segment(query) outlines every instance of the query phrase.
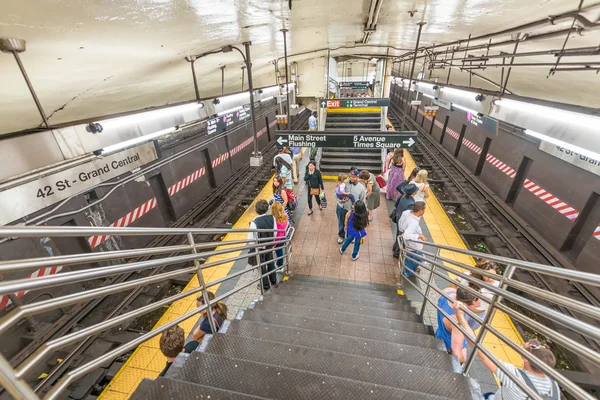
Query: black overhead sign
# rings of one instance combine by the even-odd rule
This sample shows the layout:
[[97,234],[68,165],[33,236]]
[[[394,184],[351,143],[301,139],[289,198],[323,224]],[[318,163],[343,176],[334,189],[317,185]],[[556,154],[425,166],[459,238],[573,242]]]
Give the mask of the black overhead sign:
[[497,135],[498,128],[498,124],[496,119],[489,117],[479,113],[475,114],[467,111],[467,121],[471,123],[471,125],[478,127],[484,130],[493,135]]
[[225,132],[228,129],[232,129],[236,127],[240,124],[246,122],[246,120],[250,119],[250,106],[245,104],[242,108],[229,112],[212,119],[208,120],[207,125],[207,131],[208,135]]
[[317,147],[340,148],[368,149],[385,148],[412,148],[416,142],[417,132],[403,132],[343,131],[276,131],[276,141],[280,146],[293,147]]
[[340,82],[339,85],[340,89],[355,89],[353,90],[367,89],[369,85],[369,82]]
[[390,98],[353,98],[351,99],[335,99],[329,100],[325,99],[321,99],[320,102],[321,107],[326,108],[355,108],[378,107],[386,107],[390,105]]

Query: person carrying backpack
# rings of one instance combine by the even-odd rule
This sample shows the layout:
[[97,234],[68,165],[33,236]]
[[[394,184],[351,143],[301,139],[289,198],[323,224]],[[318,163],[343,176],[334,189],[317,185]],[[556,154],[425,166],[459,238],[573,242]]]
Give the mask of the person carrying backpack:
[[[502,366],[518,377],[519,382],[523,383],[543,398],[549,400],[561,400],[560,388],[557,382],[547,376],[535,365],[525,358],[523,358],[523,368],[518,368],[512,364],[501,361]],[[485,399],[504,400],[527,400],[531,398],[488,357],[480,351],[477,351],[478,356],[482,362],[491,372],[497,376],[501,383],[501,386],[496,393],[491,392],[485,394]],[[556,363],[556,358],[550,349],[536,340],[530,340],[523,345],[523,348],[552,368],[554,368]],[[455,301],[453,307],[459,324],[471,337],[476,337],[465,316],[464,311],[459,307],[463,304],[459,301]],[[473,347],[473,343],[467,339],[469,346]]]

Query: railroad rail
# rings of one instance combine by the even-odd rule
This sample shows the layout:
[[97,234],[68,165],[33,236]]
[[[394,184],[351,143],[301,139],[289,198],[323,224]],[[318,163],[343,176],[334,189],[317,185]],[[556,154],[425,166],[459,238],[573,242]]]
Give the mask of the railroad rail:
[[[276,153],[275,141],[273,139],[263,151],[265,161],[260,168],[250,167],[248,163],[215,190],[205,199],[172,224],[169,228],[183,228],[191,226],[195,228],[205,228],[209,226],[226,227],[232,210],[237,210],[240,204],[250,201],[253,191],[266,182],[272,173],[271,159]],[[10,365],[19,366],[27,359],[45,342],[64,336],[74,329],[80,329],[94,323],[100,314],[105,321],[117,316],[130,307],[143,292],[144,286],[134,288],[126,295],[95,298],[86,303],[73,305],[62,317],[51,325],[32,326],[34,340],[26,346],[14,357],[10,359]],[[175,257],[190,250],[186,240],[173,235],[160,235],[150,242],[145,251],[114,251],[95,253],[89,258],[95,262],[129,259],[133,263],[155,260],[162,256]],[[27,382],[34,383],[34,393],[45,393],[65,373],[78,358],[93,350],[91,347],[98,338],[97,334],[87,338],[67,354],[61,357],[62,361],[56,365],[39,382],[36,378],[40,375],[36,370],[26,377]],[[106,278],[98,287],[108,287],[125,283],[140,276],[139,272],[132,272],[114,275]],[[198,249],[207,250],[218,246],[217,240],[221,233],[205,234],[195,238]],[[43,261],[53,265],[81,265],[82,261],[69,256],[49,257]],[[141,276],[149,278],[174,270],[174,266],[166,265],[143,272]],[[310,113],[304,112],[297,116],[293,123],[294,129],[300,130],[306,127]],[[39,268],[40,259],[22,260],[18,268]],[[0,271],[5,271],[6,263],[0,263]],[[6,331],[8,335],[20,334],[13,331]]]

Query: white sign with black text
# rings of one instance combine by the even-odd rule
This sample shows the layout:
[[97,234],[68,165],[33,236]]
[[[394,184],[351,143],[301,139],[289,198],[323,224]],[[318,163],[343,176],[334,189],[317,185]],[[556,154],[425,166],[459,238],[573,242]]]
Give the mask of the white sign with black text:
[[433,101],[433,103],[446,109],[451,110],[452,108],[452,103],[448,101],[437,98],[436,97]]
[[133,170],[157,159],[157,155],[154,143],[151,142],[104,157],[100,157],[92,161],[5,190],[0,192],[0,225],[4,225],[37,211],[101,183],[109,180],[129,171]]
[[539,147],[540,150],[545,152],[566,162],[600,176],[600,159],[595,159],[584,156],[565,148],[542,140]]

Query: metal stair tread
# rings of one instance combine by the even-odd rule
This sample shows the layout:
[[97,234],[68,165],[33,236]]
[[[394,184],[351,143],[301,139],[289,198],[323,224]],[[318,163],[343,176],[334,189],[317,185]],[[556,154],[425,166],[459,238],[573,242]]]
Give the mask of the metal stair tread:
[[[328,158],[322,157],[320,164],[322,166],[328,164],[340,164],[338,163],[353,164],[357,161],[355,158],[349,158],[346,156],[342,157],[334,157]],[[381,163],[381,159],[375,159],[361,158],[360,161],[361,164],[366,165],[368,164],[377,167],[379,167]]]
[[[396,295],[398,290],[393,286],[374,283],[330,278],[317,277],[308,275],[294,274],[292,278],[286,281],[284,285],[304,285],[316,287],[331,288],[342,288],[348,291],[358,290],[361,292],[368,293],[372,292],[377,293],[390,293]],[[401,298],[405,298],[402,295]]]
[[377,308],[402,311],[400,306],[405,305],[407,300],[401,300],[397,302],[383,302],[354,298],[346,296],[341,296],[329,295],[325,293],[321,293],[300,291],[291,287],[286,289],[283,285],[281,287],[273,291],[273,293],[277,293],[283,295],[289,295],[297,297],[309,298],[318,300],[341,303]]
[[[267,398],[287,400],[302,399],[335,399],[346,400],[350,398],[388,399],[392,398],[403,399],[442,399],[446,397],[436,396],[378,385],[361,382],[304,371],[264,364],[256,362],[231,358],[207,353],[194,352],[184,367],[182,377],[189,381],[202,383],[203,385],[225,389]],[[285,390],[281,389],[285,384]],[[229,372],[224,375],[223,371]]]
[[405,364],[391,361],[288,344],[266,341],[256,338],[239,337],[223,335],[215,335],[209,340],[204,352],[241,360],[252,361],[264,364],[293,369],[369,383],[412,391],[418,391],[450,398],[463,398],[463,392],[469,393],[468,384],[462,375],[450,371],[438,370],[422,366]]
[[338,290],[327,288],[320,288],[304,286],[305,287],[300,286],[282,285],[272,291],[276,293],[280,291],[300,291],[317,293],[334,297],[347,298],[368,301],[379,301],[389,303],[406,303],[407,300],[397,295],[395,296],[386,294],[378,295],[380,294],[362,293],[349,293],[342,290]]
[[436,369],[452,370],[451,356],[439,349],[386,342],[334,333],[314,331],[301,328],[274,325],[242,319],[232,321],[225,334],[229,335],[256,338],[263,340],[282,343],[294,344],[300,346],[370,357],[414,365],[420,365]]
[[405,313],[405,319],[400,320],[396,319],[379,317],[368,315],[353,314],[347,312],[333,311],[301,306],[292,304],[262,303],[260,302],[255,304],[255,309],[269,311],[275,313],[282,313],[322,319],[327,319],[332,322],[343,322],[350,321],[353,323],[368,326],[420,333],[426,333],[426,329],[421,321],[421,317],[414,313]]
[[233,391],[211,387],[195,383],[158,377],[156,380],[144,379],[129,399],[132,400],[165,400],[200,399],[227,400],[244,399],[264,399],[264,397],[253,396]]
[[406,313],[411,313],[416,314],[416,311],[408,304],[404,310],[385,310],[371,307],[357,306],[340,303],[334,303],[323,301],[316,301],[313,299],[301,298],[290,296],[286,296],[274,294],[272,294],[265,296],[263,303],[268,303],[273,302],[281,304],[292,304],[305,307],[336,311],[354,313],[361,315],[369,315],[394,319],[403,319]]

